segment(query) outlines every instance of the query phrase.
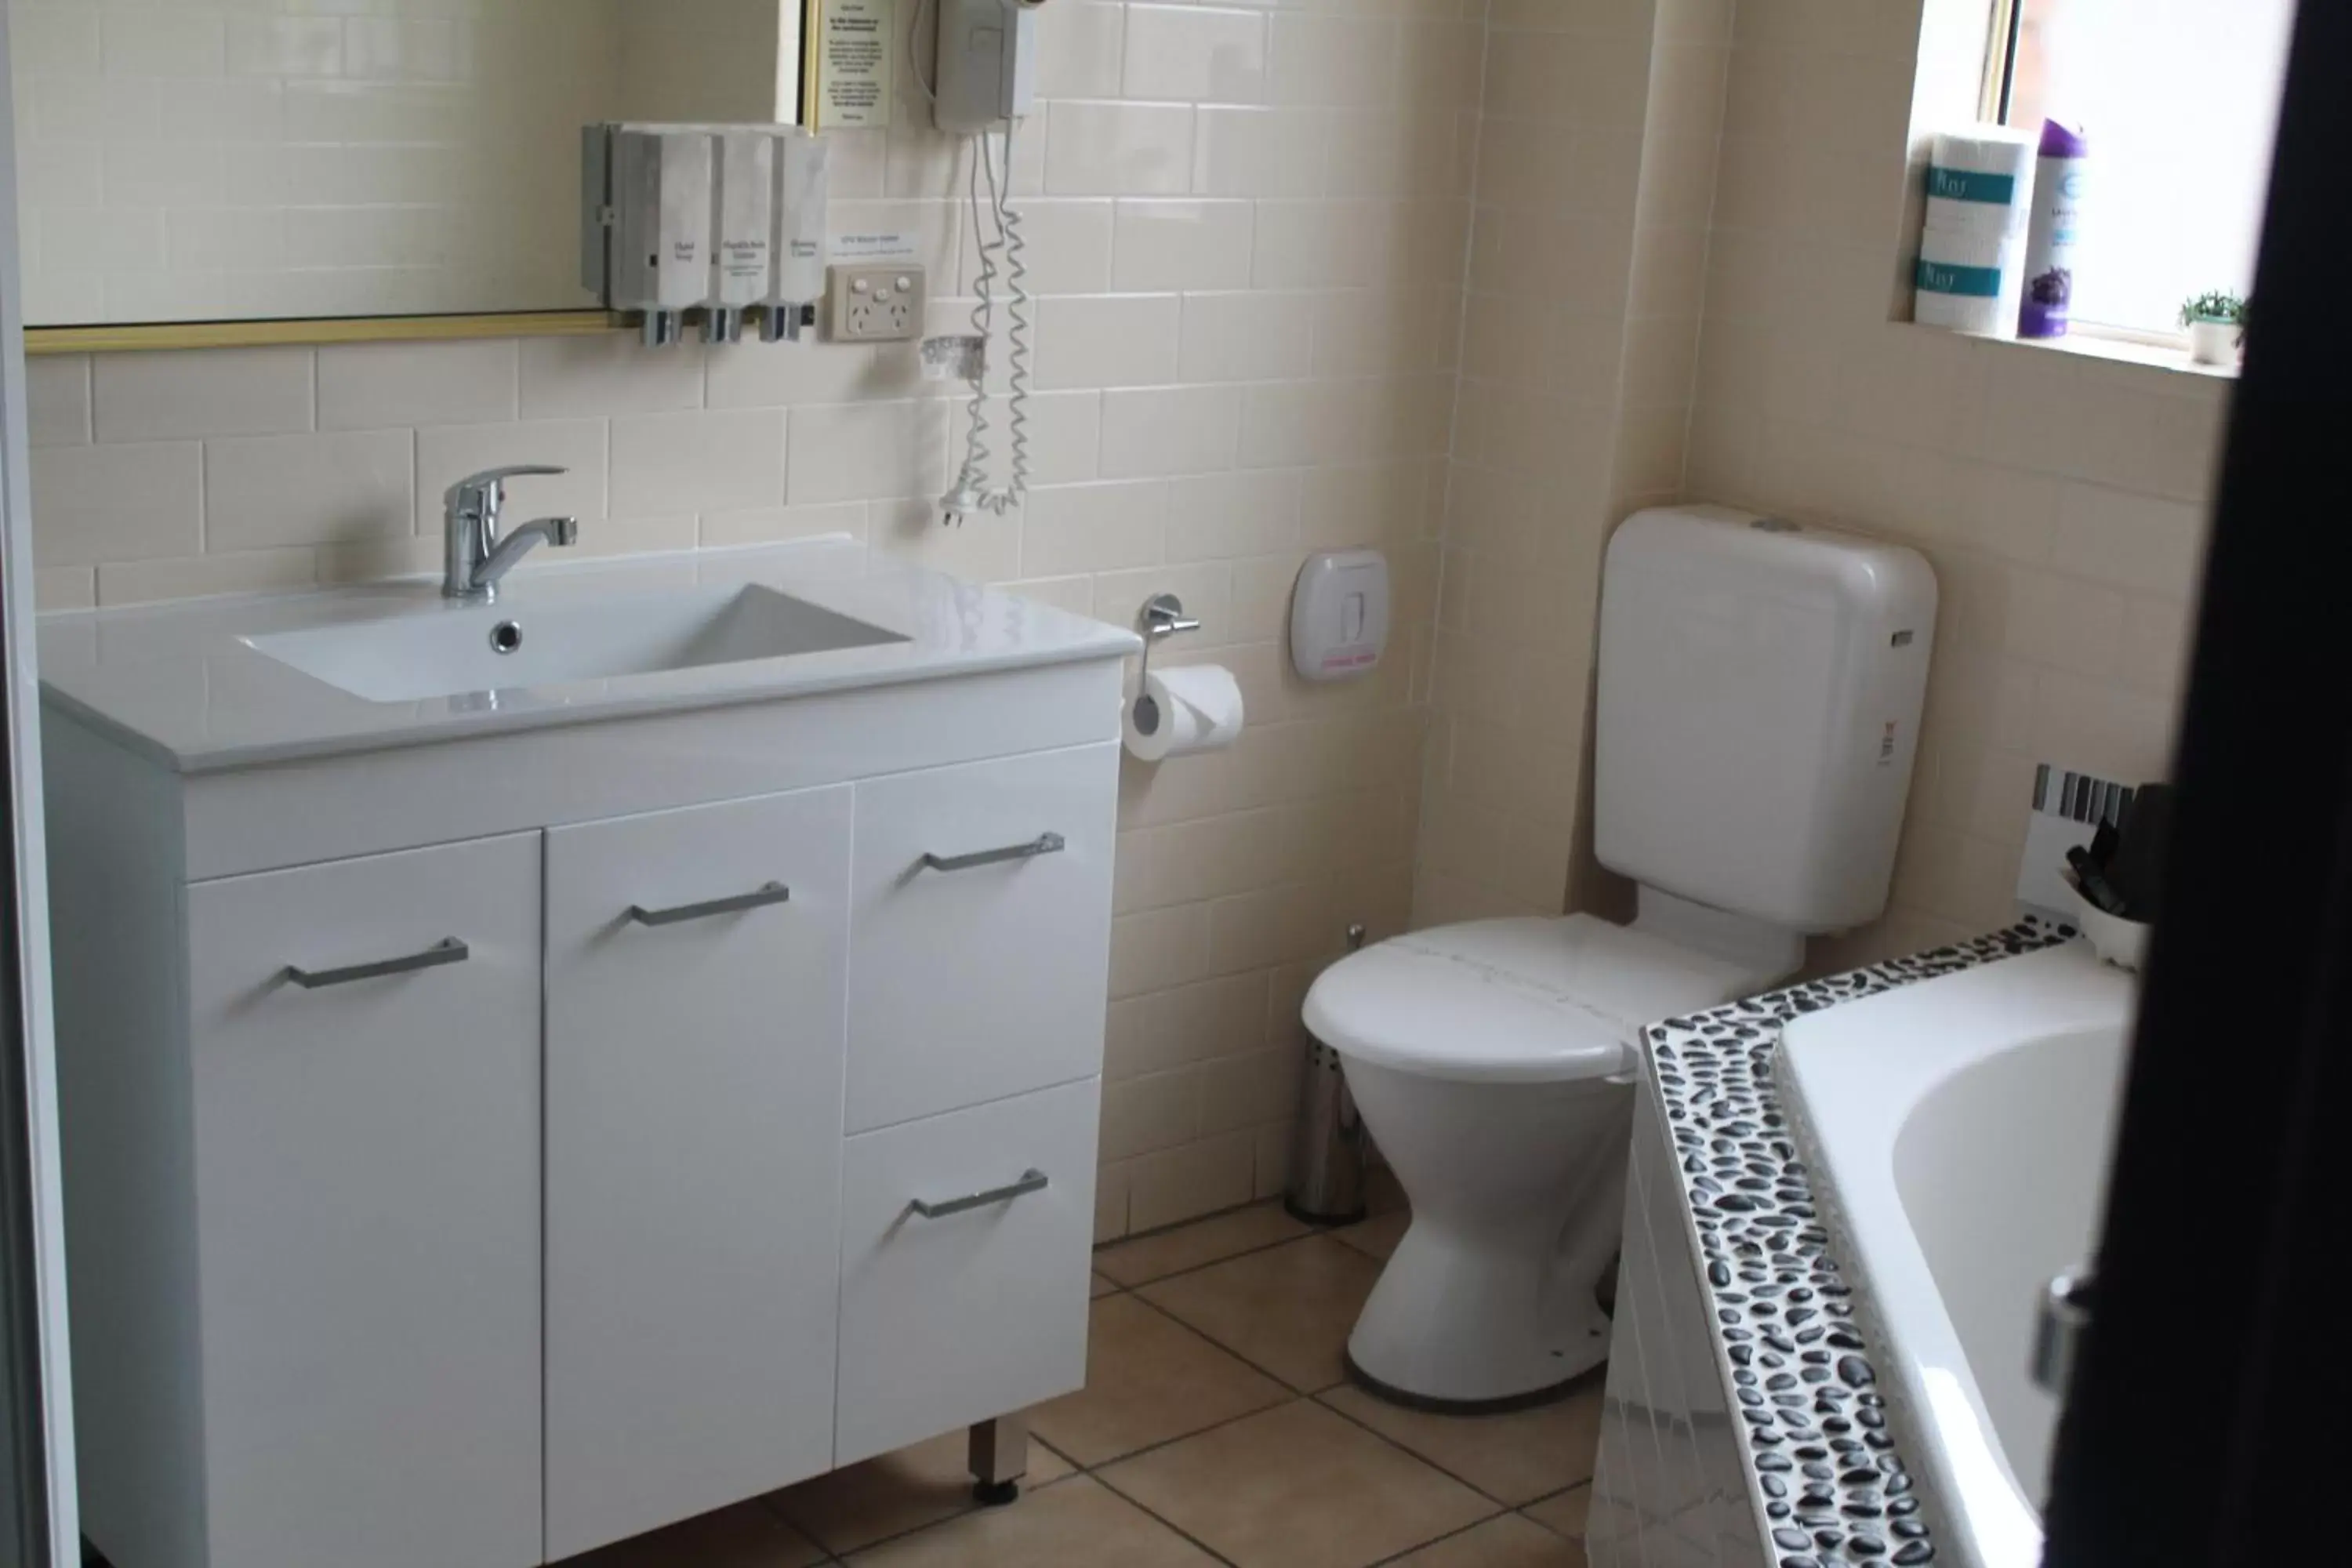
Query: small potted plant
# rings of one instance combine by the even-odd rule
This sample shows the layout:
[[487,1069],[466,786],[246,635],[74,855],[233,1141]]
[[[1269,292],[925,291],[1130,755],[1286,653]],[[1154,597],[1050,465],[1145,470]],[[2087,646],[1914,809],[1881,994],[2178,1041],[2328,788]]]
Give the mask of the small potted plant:
[[2212,291],[2185,301],[2179,319],[2190,334],[2192,360],[2199,364],[2229,365],[2242,361],[2249,303],[2242,298],[2228,291]]

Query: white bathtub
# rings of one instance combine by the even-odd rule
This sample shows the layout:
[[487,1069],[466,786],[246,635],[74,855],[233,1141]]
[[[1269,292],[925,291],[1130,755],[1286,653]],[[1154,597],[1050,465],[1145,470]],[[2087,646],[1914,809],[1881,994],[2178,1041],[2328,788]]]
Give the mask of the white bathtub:
[[1935,1527],[1940,1560],[1981,1568],[2035,1568],[2043,1544],[2040,1512],[2057,1414],[2056,1401],[2033,1385],[2027,1370],[2040,1291],[2050,1277],[2089,1262],[2095,1248],[2134,994],[2130,979],[2076,943],[1915,984],[1800,1019],[1785,1031],[1783,1094],[1836,1255],[1852,1279],[1895,1429]]

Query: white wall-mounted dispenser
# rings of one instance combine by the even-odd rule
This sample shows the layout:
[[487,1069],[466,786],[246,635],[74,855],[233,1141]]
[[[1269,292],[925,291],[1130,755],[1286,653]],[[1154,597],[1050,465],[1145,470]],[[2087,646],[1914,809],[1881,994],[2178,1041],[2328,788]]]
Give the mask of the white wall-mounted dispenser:
[[829,196],[828,142],[799,128],[784,127],[774,130],[772,273],[761,335],[765,342],[796,341],[826,291],[827,206]]
[[1332,681],[1368,674],[1377,667],[1388,637],[1391,609],[1390,573],[1384,555],[1374,550],[1356,550],[1311,555],[1302,568],[1293,593],[1290,640],[1293,667],[1303,679],[1313,681]]
[[1037,12],[1046,0],[938,0],[940,25],[934,120],[940,130],[969,134],[999,128],[1007,121],[1025,116],[1034,107]]
[[[938,0],[937,83],[933,92],[935,123],[943,132],[967,136],[981,176],[971,186],[971,233],[979,265],[971,281],[976,300],[970,334],[925,343],[928,363],[957,366],[971,384],[965,457],[941,501],[942,521],[954,526],[975,513],[1003,514],[1025,500],[1030,471],[1029,428],[1032,308],[1020,212],[1010,200],[1015,135],[1021,120],[1035,107],[1038,13],[1046,0]],[[1000,264],[1009,294],[1006,372],[1008,482],[992,483],[987,373],[992,360]]]
[[583,282],[615,310],[643,310],[645,342],[656,346],[677,342],[685,311],[711,302],[716,139],[708,127],[610,123],[588,126],[583,134]]
[[778,192],[774,166],[779,149],[774,136],[765,129],[751,127],[714,128],[716,201],[710,260],[712,281],[703,335],[707,342],[739,342],[744,311],[765,304],[773,277],[772,248],[774,237],[773,205]]

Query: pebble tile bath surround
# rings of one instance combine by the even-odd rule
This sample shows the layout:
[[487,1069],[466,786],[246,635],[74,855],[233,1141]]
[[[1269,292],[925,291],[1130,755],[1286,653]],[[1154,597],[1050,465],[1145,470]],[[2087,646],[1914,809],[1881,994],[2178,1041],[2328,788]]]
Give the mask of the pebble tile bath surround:
[[1938,1560],[1931,1526],[1889,1423],[1887,1397],[1879,1389],[1868,1323],[1857,1321],[1853,1285],[1833,1255],[1779,1097],[1776,1068],[1784,1026],[1801,1016],[1922,981],[2062,943],[2072,929],[2033,920],[1975,939],[1652,1026],[1644,1032],[1715,1335],[1718,1371],[1734,1403],[1747,1480],[1770,1559],[1780,1568],[1827,1568],[1832,1564],[1927,1564]]

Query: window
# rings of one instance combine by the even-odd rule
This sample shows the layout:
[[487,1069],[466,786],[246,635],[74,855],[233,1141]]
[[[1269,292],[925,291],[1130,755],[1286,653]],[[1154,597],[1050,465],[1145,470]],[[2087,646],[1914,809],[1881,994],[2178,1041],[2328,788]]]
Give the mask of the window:
[[2212,289],[2246,294],[2252,286],[2295,0],[2006,0],[1996,32],[1990,79],[1999,94],[2002,121],[2033,131],[2048,117],[2084,130],[2091,146],[2073,305],[2075,323],[2137,332],[2175,333],[2181,302]]

